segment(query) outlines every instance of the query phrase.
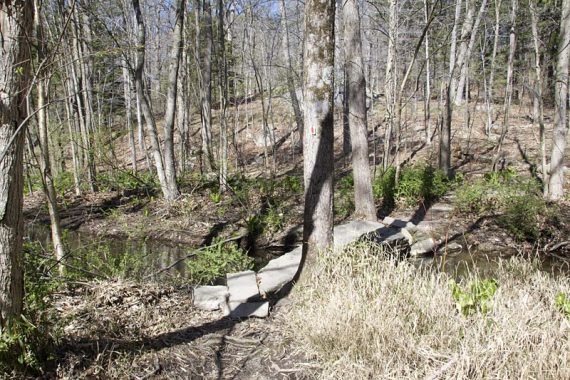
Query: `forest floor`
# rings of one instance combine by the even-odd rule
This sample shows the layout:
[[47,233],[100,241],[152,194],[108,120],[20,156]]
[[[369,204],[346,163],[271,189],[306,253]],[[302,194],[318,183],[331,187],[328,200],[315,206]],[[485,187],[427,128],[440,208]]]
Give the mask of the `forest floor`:
[[[319,368],[313,357],[305,356],[296,349],[295,337],[290,330],[282,328],[295,303],[287,299],[280,300],[268,318],[238,321],[222,318],[220,312],[204,312],[192,307],[190,286],[126,280],[93,281],[68,287],[55,297],[55,309],[60,320],[64,321],[63,340],[57,354],[57,365],[51,376],[62,378],[139,378],[275,379],[311,378]],[[215,177],[193,175],[181,179],[181,196],[175,202],[164,202],[155,190],[146,188],[135,191],[109,188],[99,193],[76,196],[67,190],[61,198],[63,227],[102,237],[148,239],[186,245],[193,248],[211,244],[215,239],[249,235],[250,223],[256,217],[265,223],[265,229],[252,237],[257,248],[285,249],[299,243],[302,218],[302,157],[295,132],[277,151],[275,158],[275,181],[268,181],[272,158],[264,165],[259,103],[251,103],[254,123],[236,133],[236,143],[230,153],[232,175],[229,194],[218,197]],[[491,170],[500,129],[496,127],[488,138],[484,132],[485,114],[471,103],[471,125],[466,125],[464,108],[455,111],[452,164],[456,172],[469,179],[481,177]],[[449,229],[436,232],[447,237],[454,236],[465,247],[484,250],[510,250],[527,253],[536,251],[543,242],[517,241],[489,219],[453,212],[446,221]],[[499,163],[524,176],[538,176],[539,148],[538,129],[528,117],[529,107],[515,106]],[[426,146],[422,111],[404,113],[403,158],[405,162],[437,163],[436,142]],[[25,215],[28,224],[45,224],[50,223],[39,191],[25,197]],[[276,101],[275,135],[277,139],[290,133],[293,126],[286,101]],[[350,172],[342,153],[342,128],[337,120],[335,130],[336,177],[341,179]],[[379,200],[379,216],[425,215],[428,205],[422,203],[411,208],[396,204],[394,209],[385,209]],[[557,225],[556,241],[565,241],[569,235],[570,208],[566,199],[560,206],[562,224]],[[119,139],[115,148],[119,168],[128,169],[128,143],[125,135]],[[377,136],[383,136],[383,110],[377,106],[371,112],[369,124]],[[383,143],[381,137],[375,141],[371,135],[371,154],[376,152],[375,162],[379,162]],[[336,221],[340,222],[350,217],[340,198]],[[551,119],[547,118],[547,153],[552,131]],[[198,160],[195,156],[191,163],[193,172],[198,170]],[[109,171],[110,167],[98,169]]]

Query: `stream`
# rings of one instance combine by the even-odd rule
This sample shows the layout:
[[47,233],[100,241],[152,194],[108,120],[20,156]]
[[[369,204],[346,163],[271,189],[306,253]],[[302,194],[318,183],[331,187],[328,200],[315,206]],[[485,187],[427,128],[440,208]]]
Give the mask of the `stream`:
[[[72,261],[74,266],[81,270],[97,274],[100,268],[120,271],[120,277],[136,279],[152,276],[168,267],[172,267],[160,275],[182,278],[187,278],[187,262],[192,259],[186,257],[197,248],[184,245],[178,245],[165,241],[122,238],[116,237],[102,237],[77,231],[65,230],[64,239],[66,243],[66,251],[70,256],[65,262]],[[458,280],[468,276],[469,272],[477,271],[481,276],[492,277],[499,260],[508,258],[514,255],[514,251],[506,252],[495,251],[491,252],[484,252],[463,250],[445,255],[417,257],[408,259],[415,265],[445,272]],[[24,241],[39,243],[46,250],[50,243],[50,230],[47,225],[27,225]],[[568,263],[551,257],[541,258],[541,269],[554,274],[563,273],[567,275],[570,271]],[[273,251],[267,250],[257,250],[249,256],[254,258],[256,270],[262,267],[270,260],[284,253],[280,251]],[[98,266],[91,265],[91,261],[96,261]]]

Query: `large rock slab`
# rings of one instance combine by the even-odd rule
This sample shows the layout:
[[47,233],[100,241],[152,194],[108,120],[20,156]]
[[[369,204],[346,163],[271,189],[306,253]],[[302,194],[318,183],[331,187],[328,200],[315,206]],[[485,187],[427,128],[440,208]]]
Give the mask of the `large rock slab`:
[[437,242],[432,238],[430,238],[423,240],[419,241],[412,245],[410,251],[410,255],[415,257],[434,252],[437,246]]
[[233,318],[237,319],[254,317],[261,318],[266,318],[269,314],[269,302],[251,302],[247,303],[235,302],[230,301],[227,305],[227,308],[224,309],[224,315]]
[[198,286],[193,289],[193,305],[198,308],[202,310],[211,311],[220,309],[225,307],[229,293],[227,286]]
[[259,290],[263,295],[279,291],[284,286],[293,280],[301,261],[302,253],[302,247],[297,247],[297,248],[287,253],[276,259],[272,260],[263,268],[258,272]]
[[408,234],[402,233],[402,229],[398,228],[388,227],[383,227],[378,229],[363,236],[363,239],[369,240],[388,247],[400,250],[409,248],[409,238]]
[[242,303],[259,299],[259,293],[255,271],[244,271],[242,272],[227,274],[227,285],[229,292],[229,302],[240,302]]
[[352,222],[334,227],[334,249],[336,250],[344,248],[347,245],[360,239],[364,235],[368,234],[379,229],[384,228],[384,225],[381,223],[370,221],[352,221]]

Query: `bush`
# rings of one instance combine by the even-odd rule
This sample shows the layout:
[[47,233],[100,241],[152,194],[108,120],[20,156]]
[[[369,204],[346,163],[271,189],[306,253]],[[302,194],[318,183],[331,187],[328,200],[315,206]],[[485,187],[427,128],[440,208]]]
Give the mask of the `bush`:
[[61,284],[49,274],[54,265],[41,257],[42,248],[39,244],[25,243],[24,248],[25,278],[24,282],[25,288],[24,309],[21,316],[9,321],[6,328],[0,332],[0,373],[13,376],[17,373],[35,374],[36,375],[43,374],[47,366],[55,359],[54,354],[61,334],[59,326],[55,324],[56,318],[52,309],[53,295],[55,291]]
[[209,247],[197,252],[197,256],[194,259],[187,261],[187,275],[190,282],[194,284],[210,284],[229,273],[252,269],[254,263],[252,258],[251,258],[233,242],[225,244],[220,241],[218,241]]
[[97,178],[98,184],[101,190],[106,191],[137,190],[137,189],[149,191],[153,191],[160,188],[157,177],[151,171],[141,172],[134,174],[130,171],[126,170],[117,170],[111,172],[103,173],[99,173]]
[[346,218],[353,212],[355,207],[354,202],[354,180],[351,172],[337,181],[337,188],[335,192],[334,213],[342,219]]
[[403,168],[400,173],[400,177],[398,183],[395,182],[396,173],[395,168],[390,168],[374,181],[373,188],[374,194],[376,198],[383,198],[383,202],[388,205],[392,205],[398,203],[404,206],[415,206],[420,203],[424,203],[434,201],[447,193],[454,183],[448,179],[442,171],[424,163],[419,163],[412,166]]
[[541,193],[539,184],[533,180],[518,176],[508,169],[507,171],[486,174],[484,178],[475,180],[457,190],[455,204],[456,209],[460,212],[477,215],[484,213],[491,213],[498,214],[496,221],[498,225],[506,229],[518,240],[535,240],[543,236],[548,236],[547,220],[554,215],[547,205]]

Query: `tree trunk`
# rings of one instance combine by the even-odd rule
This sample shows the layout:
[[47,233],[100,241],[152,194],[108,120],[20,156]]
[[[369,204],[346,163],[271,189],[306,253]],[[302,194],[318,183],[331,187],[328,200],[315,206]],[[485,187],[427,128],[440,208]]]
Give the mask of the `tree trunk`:
[[334,133],[333,117],[334,113],[334,43],[335,0],[306,0],[305,6],[304,82],[304,102],[304,181],[305,189],[303,249],[300,279],[307,278],[304,274],[313,267],[318,253],[333,247],[333,181],[334,157],[333,153]]
[[548,193],[547,186],[548,182],[548,178],[546,158],[545,135],[543,98],[542,93],[542,72],[540,58],[540,37],[538,31],[538,20],[536,6],[536,0],[530,0],[529,5],[531,17],[531,26],[533,37],[533,43],[535,60],[534,64],[535,68],[535,76],[534,103],[536,106],[536,111],[534,115],[533,122],[538,122],[539,128],[539,134],[541,158],[541,162],[543,177],[544,195]]
[[366,99],[366,85],[362,50],[361,23],[358,4],[357,0],[345,0],[343,8],[344,40],[346,83],[345,87],[348,91],[344,93],[348,104],[348,119],[350,130],[350,138],[352,149],[352,158],[354,185],[355,207],[356,216],[369,220],[376,220],[376,213],[372,189],[369,160]]
[[227,102],[228,77],[225,47],[225,39],[226,37],[224,21],[225,15],[225,11],[224,0],[218,0],[218,21],[219,33],[218,33],[220,52],[220,67],[220,84],[219,88],[220,98],[220,144],[219,148],[220,152],[219,157],[219,187],[220,193],[224,193],[227,189],[227,178],[228,174],[227,159],[228,148],[227,139],[227,122],[226,118]]
[[[39,162],[44,192],[47,199],[48,212],[50,219],[51,235],[54,252],[58,265],[60,275],[64,274],[64,267],[63,263],[64,255],[64,251],[61,226],[57,204],[57,198],[53,180],[49,149],[49,143],[47,119],[47,106],[46,99],[49,80],[47,77],[49,73],[45,69],[38,72],[37,89],[37,119],[39,135],[39,142],[41,154]],[[38,62],[38,67],[46,67],[46,43],[44,39],[41,17],[41,7],[38,0],[34,0],[34,12],[35,41],[36,45]]]
[[516,49],[516,38],[515,25],[518,8],[518,0],[511,0],[510,24],[509,43],[509,48],[507,68],[506,86],[503,110],[504,118],[496,154],[493,163],[493,170],[497,170],[501,168],[498,164],[501,156],[503,143],[509,128],[510,120],[510,111],[512,100],[513,84],[514,57]]
[[558,52],[558,57],[556,69],[555,104],[555,117],[549,179],[548,194],[549,199],[555,201],[562,199],[564,195],[563,187],[564,183],[564,158],[566,145],[567,125],[568,82],[569,76],[568,77],[570,50],[570,0],[563,0],[562,5],[562,12],[560,26],[560,36]]
[[[432,141],[431,128],[431,113],[430,109],[431,95],[431,76],[430,59],[429,36],[429,30],[427,30],[425,36],[425,62],[426,78],[424,88],[424,117],[425,139],[427,145],[431,145]],[[426,25],[429,23],[429,7],[428,0],[424,0],[424,17]]]
[[137,158],[134,131],[132,123],[132,99],[131,82],[128,68],[126,62],[124,62],[123,71],[123,81],[124,91],[125,107],[126,123],[129,139],[130,148],[131,152],[131,160],[132,172],[135,173],[137,172]]
[[145,59],[145,53],[146,35],[144,23],[140,6],[139,0],[132,0],[132,4],[135,14],[137,26],[137,48],[136,65],[134,69],[134,81],[141,108],[150,137],[154,161],[162,192],[164,197],[169,200],[175,198],[177,194],[171,194],[166,179],[164,168],[164,164],[158,135],[155,120],[149,105],[149,100],[144,90],[143,78],[142,77]]
[[455,95],[455,104],[462,104],[464,99],[465,86],[469,72],[468,68],[471,56],[475,43],[477,34],[481,19],[482,19],[485,13],[487,5],[487,0],[483,0],[481,3],[478,14],[472,27],[469,34],[469,42],[465,51],[464,56],[461,60],[459,67],[461,68],[460,75]]
[[164,162],[165,176],[168,188],[169,198],[171,200],[177,198],[180,194],[176,180],[176,174],[174,148],[174,125],[176,113],[178,84],[178,75],[182,50],[185,6],[186,0],[177,0],[176,15],[176,21],[173,36],[172,50],[171,50],[168,91],[166,103],[166,108],[164,130]]
[[[212,13],[210,0],[203,0],[203,8],[202,12],[204,25],[201,27],[198,6],[196,10],[196,42],[197,48],[200,54],[197,54],[200,69],[200,88],[201,110],[201,126],[202,148],[202,154],[206,157],[205,162],[208,170],[212,170],[216,167],[212,146],[212,112],[211,108],[212,96],[212,85],[211,81],[212,73],[213,30]],[[200,49],[203,40],[204,49]]]
[[0,96],[0,293],[0,327],[5,328],[11,319],[18,316],[22,312],[24,290],[23,281],[23,263],[22,252],[23,218],[22,212],[23,200],[23,157],[26,115],[26,100],[30,70],[29,38],[32,34],[33,5],[31,1],[0,2],[0,27],[2,38],[0,38]]
[[388,55],[386,64],[385,87],[387,121],[387,125],[385,133],[383,161],[383,169],[386,171],[389,165],[389,161],[391,146],[391,141],[394,125],[396,102],[397,74],[396,61],[398,33],[398,0],[390,0],[389,32],[388,39]]
[[282,22],[284,29],[284,52],[287,65],[287,84],[295,117],[298,132],[302,137],[303,131],[303,116],[297,95],[295,77],[290,48],[290,36],[287,16],[285,0],[281,0]]
[[496,63],[496,59],[500,34],[500,12],[501,4],[502,0],[495,0],[495,17],[494,34],[492,55],[491,57],[490,74],[488,84],[489,101],[489,105],[487,127],[487,136],[490,137],[490,133],[492,128],[493,121],[494,95],[494,79]]

